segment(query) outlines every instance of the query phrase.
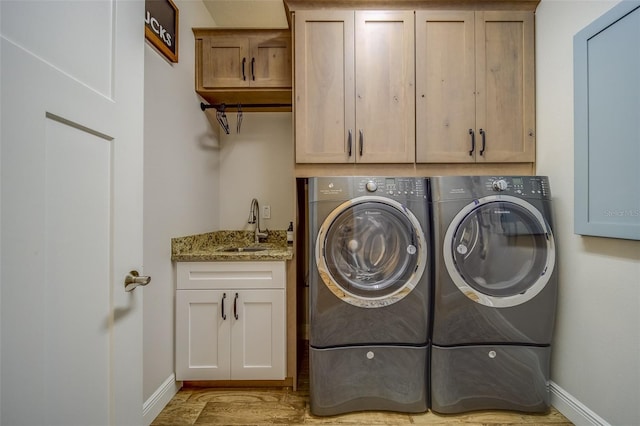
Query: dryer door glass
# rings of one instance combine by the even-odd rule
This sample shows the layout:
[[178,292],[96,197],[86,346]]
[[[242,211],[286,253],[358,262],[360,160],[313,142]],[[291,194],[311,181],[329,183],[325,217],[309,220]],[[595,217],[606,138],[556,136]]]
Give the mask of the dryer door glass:
[[466,215],[454,233],[451,249],[456,269],[469,286],[481,293],[496,297],[506,297],[521,294],[537,283],[547,269],[547,233],[538,219],[524,207],[510,202],[498,201],[480,205]]
[[327,230],[324,245],[324,260],[332,282],[343,290],[357,297],[379,298],[396,292],[409,282],[409,278],[415,273],[419,257],[418,252],[417,231],[404,213],[389,205],[377,202],[365,202],[352,205],[337,215]]

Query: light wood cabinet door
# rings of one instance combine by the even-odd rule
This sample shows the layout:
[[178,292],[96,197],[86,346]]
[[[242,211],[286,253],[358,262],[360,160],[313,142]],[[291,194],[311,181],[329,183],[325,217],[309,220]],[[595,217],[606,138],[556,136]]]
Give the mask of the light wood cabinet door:
[[253,36],[249,39],[250,58],[249,65],[250,87],[291,87],[292,76],[291,41],[291,37],[289,31],[277,31],[270,34],[264,34]]
[[415,88],[414,11],[399,10],[397,11],[355,11],[356,118],[357,146],[354,161],[362,163],[413,163],[415,159]]
[[517,11],[485,11],[476,13],[476,124],[485,134],[484,152],[482,152],[482,136],[480,150],[476,156],[476,161],[493,162],[533,162],[535,158],[535,105],[534,20],[533,12]]
[[415,159],[415,108],[414,19],[413,11],[304,10],[295,13],[295,117],[296,163],[413,163]]
[[315,10],[295,12],[294,48],[295,68],[294,83],[296,163],[348,163],[354,161],[355,90],[354,81],[354,11],[336,10]]
[[535,158],[535,118],[534,41],[533,12],[523,11],[417,11],[416,16],[417,87],[416,126],[416,141],[417,163],[533,162]]
[[249,87],[250,79],[247,79],[247,59],[249,56],[249,39],[246,37],[239,37],[231,35],[218,35],[216,36],[208,36],[202,37],[202,49],[201,53],[202,57],[201,84],[201,89],[210,89],[234,87]]
[[467,163],[475,161],[475,150],[473,146],[473,140],[476,129],[475,84],[475,11],[416,11],[416,84],[417,88],[416,111],[416,150],[417,162]]

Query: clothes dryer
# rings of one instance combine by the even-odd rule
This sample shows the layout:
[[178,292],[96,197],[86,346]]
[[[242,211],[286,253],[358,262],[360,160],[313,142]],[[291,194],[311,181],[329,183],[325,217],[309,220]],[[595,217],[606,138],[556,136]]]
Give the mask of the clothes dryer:
[[543,412],[549,409],[548,379],[552,337],[556,308],[557,287],[556,252],[551,207],[551,196],[548,178],[543,176],[467,176],[463,177],[435,177],[430,179],[430,202],[434,224],[435,253],[431,375],[431,406],[434,412],[453,413],[483,409],[504,409],[531,412]]
[[309,179],[310,277],[310,391],[311,413],[318,415],[332,415],[351,411],[380,410],[418,412],[427,411],[427,371],[431,261],[426,180],[422,178],[378,177],[323,177]]

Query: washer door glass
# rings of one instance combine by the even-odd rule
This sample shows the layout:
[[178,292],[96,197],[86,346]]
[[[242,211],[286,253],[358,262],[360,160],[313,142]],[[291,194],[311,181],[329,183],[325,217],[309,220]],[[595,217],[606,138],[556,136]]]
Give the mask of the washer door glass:
[[[367,303],[363,304],[357,300],[374,300],[387,299],[384,304],[390,304],[405,296],[403,289],[412,289],[424,271],[426,260],[424,237],[418,221],[412,213],[398,203],[392,200],[371,200],[375,197],[361,197],[365,200],[357,199],[342,205],[327,218],[318,236],[317,249],[317,263],[325,284],[337,295],[350,303],[361,306],[374,307]],[[399,294],[399,298],[387,298]]]
[[484,199],[469,209],[451,225],[459,224],[449,236],[448,256],[456,270],[449,268],[455,283],[470,298],[488,306],[514,306],[530,299],[542,290],[547,281],[555,263],[555,251],[551,234],[546,223],[536,208],[522,200],[506,201],[498,199]]

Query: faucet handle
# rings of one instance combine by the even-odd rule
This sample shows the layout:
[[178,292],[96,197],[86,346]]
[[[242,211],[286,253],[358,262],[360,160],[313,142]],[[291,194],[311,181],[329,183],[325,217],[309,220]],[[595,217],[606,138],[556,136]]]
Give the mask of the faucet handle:
[[266,231],[262,231],[256,232],[256,243],[263,242],[268,238],[268,230],[264,230]]

